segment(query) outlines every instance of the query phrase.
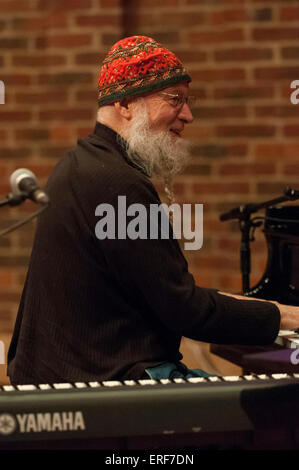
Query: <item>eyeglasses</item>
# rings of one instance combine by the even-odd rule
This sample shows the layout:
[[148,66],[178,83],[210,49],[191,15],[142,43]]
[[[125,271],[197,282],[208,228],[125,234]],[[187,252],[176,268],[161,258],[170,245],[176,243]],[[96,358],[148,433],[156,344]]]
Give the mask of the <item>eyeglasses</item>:
[[187,104],[191,109],[195,104],[198,98],[195,96],[185,96],[182,94],[173,94],[165,92],[160,92],[161,96],[162,95],[170,97],[167,100],[172,106],[176,108],[180,108],[184,106],[183,105],[187,103]]

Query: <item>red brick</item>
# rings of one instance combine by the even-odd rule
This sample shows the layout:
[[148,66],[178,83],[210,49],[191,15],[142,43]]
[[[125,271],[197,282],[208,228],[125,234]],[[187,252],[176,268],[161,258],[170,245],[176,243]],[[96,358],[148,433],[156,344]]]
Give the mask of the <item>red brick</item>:
[[[188,28],[200,25],[204,23],[206,19],[206,13],[197,11],[188,12],[180,11],[175,12],[168,11],[164,12],[162,11],[158,16],[154,14],[154,19],[152,20],[151,25],[155,24],[162,25],[172,26],[176,26],[177,28],[182,27]],[[147,12],[144,16],[148,16]]]
[[30,157],[32,153],[31,149],[27,148],[21,148],[15,146],[15,144],[13,148],[12,148],[0,146],[0,158],[6,160],[13,161],[11,160],[17,159],[18,161],[22,158],[26,158]]
[[245,118],[247,113],[246,112],[246,106],[230,106],[208,107],[200,106],[199,108],[195,108],[192,112],[194,118],[205,119],[211,119],[240,118]]
[[90,73],[65,72],[64,72],[60,73],[52,74],[42,74],[38,76],[38,83],[42,85],[50,85],[61,86],[65,85],[68,86],[74,84],[84,84],[93,83],[93,75]]
[[42,31],[55,28],[67,28],[67,16],[64,14],[49,14],[41,16],[35,17],[20,17],[12,19],[12,27],[14,30],[31,31]]
[[76,95],[76,99],[80,102],[84,101],[89,102],[97,103],[98,92],[95,90],[91,90],[93,91],[79,91]]
[[14,136],[16,140],[30,140],[28,141],[42,140],[49,139],[49,133],[48,129],[44,129],[33,128],[29,129],[18,129],[14,130]]
[[15,282],[15,275],[13,271],[14,270],[4,269],[1,268],[0,271],[0,284],[2,288],[5,287],[5,288],[12,287],[14,286]]
[[76,48],[82,46],[91,45],[92,36],[88,34],[70,34],[66,35],[56,35],[44,37],[40,37],[36,39],[36,48],[48,48],[52,47],[65,48]]
[[284,194],[284,190],[286,186],[286,183],[281,181],[282,182],[269,182],[266,181],[262,182],[258,182],[257,185],[257,194],[260,195],[266,195],[274,197],[278,197],[283,195]]
[[28,0],[1,0],[0,5],[0,12],[7,13],[17,12],[24,11],[28,11]]
[[277,143],[265,144],[259,144],[256,146],[255,153],[256,157],[260,159],[262,158],[277,159],[282,160],[288,158],[298,158],[299,152],[299,142],[289,143],[285,143],[275,142]]
[[216,132],[218,136],[225,137],[233,137],[237,138],[242,137],[271,137],[275,135],[276,130],[275,126],[267,125],[258,124],[254,125],[229,125],[217,126]]
[[120,27],[121,23],[121,19],[120,15],[110,14],[112,15],[106,15],[100,14],[102,15],[89,15],[77,17],[76,20],[77,25],[82,26],[93,26],[97,27],[110,25],[108,26],[110,27],[111,26]]
[[106,56],[106,53],[92,52],[91,53],[87,53],[77,54],[75,58],[75,60],[76,64],[83,65],[92,65],[96,66],[101,65],[103,61]]
[[1,74],[1,79],[5,84],[6,87],[11,86],[17,86],[30,85],[31,81],[31,75],[19,74],[5,75]]
[[248,12],[249,11],[244,8],[240,9],[228,10],[223,10],[212,12],[210,14],[210,20],[212,24],[218,24],[216,25],[235,22],[243,22],[248,20]]
[[49,10],[55,9],[62,10],[66,11],[76,9],[87,9],[91,7],[92,5],[92,0],[39,0],[37,6],[39,10],[51,9]]
[[41,105],[57,103],[63,103],[67,101],[68,94],[67,90],[63,90],[55,91],[50,90],[46,92],[36,92],[16,93],[16,102],[20,104],[39,104]]
[[66,64],[66,56],[37,55],[39,56],[32,55],[28,55],[18,56],[12,56],[12,62],[14,66],[19,67],[17,66],[38,67],[48,67],[58,65],[62,65]]
[[28,46],[28,38],[18,37],[1,37],[0,40],[0,49],[2,49],[6,51],[8,49],[26,49]]
[[221,31],[211,31],[193,32],[188,35],[188,41],[192,44],[203,44],[203,45],[211,43],[218,43],[238,41],[243,41],[245,38],[243,29],[239,28],[237,29]]
[[298,79],[299,75],[299,66],[293,66],[283,67],[270,67],[256,68],[254,75],[257,80],[293,80]]
[[[238,259],[232,259],[231,256],[228,260],[226,257],[212,256],[213,255],[208,256],[204,256],[202,253],[199,262],[198,267],[202,266],[206,269],[217,269],[217,271],[227,271],[228,269],[235,270],[239,269],[240,263]],[[194,265],[197,265],[196,261]]]
[[10,122],[19,121],[30,121],[32,116],[31,112],[27,111],[2,111],[1,109],[3,108],[0,108],[0,120],[2,122],[7,122],[12,121]]
[[76,109],[62,109],[43,111],[39,112],[39,119],[43,121],[60,120],[67,120],[71,121],[82,120],[91,120],[94,116],[94,109],[80,109],[74,108]]
[[299,124],[292,124],[284,126],[283,131],[284,131],[284,135],[288,137],[298,137],[299,139]]
[[246,76],[245,70],[241,68],[235,69],[231,68],[229,69],[220,69],[200,70],[196,70],[191,72],[192,79],[194,80],[209,81],[207,82],[216,81],[222,81],[241,80],[245,80]]
[[274,95],[274,88],[270,86],[259,87],[257,86],[246,86],[241,87],[237,86],[238,87],[222,88],[216,88],[214,91],[214,98],[219,99],[246,99],[267,98],[272,98]]
[[275,165],[271,164],[259,163],[244,163],[240,164],[234,163],[225,163],[219,167],[219,173],[222,175],[243,175],[247,176],[252,175],[271,175],[275,174],[276,170]]
[[261,106],[255,107],[255,113],[256,117],[269,117],[278,118],[285,117],[283,118],[294,117],[298,117],[299,119],[299,111],[295,106],[290,103],[289,105],[266,106]]
[[51,140],[56,141],[68,141],[70,138],[72,134],[72,130],[70,125],[64,125],[62,124],[58,126],[50,128],[49,131]]
[[297,163],[293,163],[295,164],[283,165],[283,174],[288,175],[294,175],[298,176],[299,174],[299,164]]
[[282,21],[298,21],[299,19],[299,7],[297,6],[289,6],[285,7],[282,7],[280,10],[279,15],[279,19]]
[[228,182],[226,183],[218,182],[215,183],[196,183],[192,185],[192,189],[196,194],[217,195],[222,194],[220,195],[231,194],[247,194],[249,191],[249,183],[238,183]]
[[252,48],[241,48],[235,49],[221,50],[215,51],[214,55],[216,61],[244,61],[253,60],[251,61],[260,60],[267,60],[272,58],[272,49],[261,49],[250,47]]
[[285,47],[281,49],[281,55],[283,59],[299,59],[299,47],[293,46],[288,46],[290,47]]
[[280,40],[299,40],[299,32],[298,28],[268,27],[270,28],[256,28],[252,30],[252,39],[259,41],[274,41],[275,43]]

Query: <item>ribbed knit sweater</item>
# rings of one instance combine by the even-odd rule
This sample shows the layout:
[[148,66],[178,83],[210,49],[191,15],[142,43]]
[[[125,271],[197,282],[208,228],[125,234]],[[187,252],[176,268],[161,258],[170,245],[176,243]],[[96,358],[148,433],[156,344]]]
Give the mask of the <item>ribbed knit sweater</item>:
[[29,267],[8,355],[8,374],[13,384],[76,381],[140,379],[144,374],[144,369],[166,361],[179,361],[182,357],[179,351],[181,337],[185,336],[193,339],[211,343],[258,345],[272,343],[278,334],[280,319],[279,308],[268,302],[237,300],[220,294],[217,290],[197,287],[176,239],[141,239],[121,238],[100,240],[96,235],[95,228],[99,218],[94,212],[99,204],[108,203],[118,211],[118,195],[126,196],[127,207],[137,202],[149,209],[150,204],[162,204],[150,179],[130,162],[114,131],[97,122],[93,134],[78,140],[77,146],[66,154],[55,167],[45,187],[52,205],[39,217]]

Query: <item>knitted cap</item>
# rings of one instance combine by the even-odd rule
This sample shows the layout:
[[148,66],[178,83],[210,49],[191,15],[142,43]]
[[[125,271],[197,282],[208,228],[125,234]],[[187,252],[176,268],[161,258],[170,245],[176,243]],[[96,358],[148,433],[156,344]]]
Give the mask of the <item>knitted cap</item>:
[[114,44],[103,62],[98,81],[98,105],[100,106],[114,102],[126,97],[140,95],[155,90],[161,89],[173,84],[181,82],[190,82],[191,78],[187,73],[181,62],[176,55],[151,38],[144,36],[133,36],[121,40]]

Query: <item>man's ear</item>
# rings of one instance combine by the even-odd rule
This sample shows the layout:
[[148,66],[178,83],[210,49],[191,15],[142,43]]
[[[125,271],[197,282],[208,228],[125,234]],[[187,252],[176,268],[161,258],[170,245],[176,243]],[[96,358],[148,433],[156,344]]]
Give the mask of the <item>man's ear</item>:
[[114,103],[115,109],[120,115],[122,117],[128,120],[131,120],[132,116],[132,108],[130,105],[129,107],[130,101],[128,98],[124,98]]

